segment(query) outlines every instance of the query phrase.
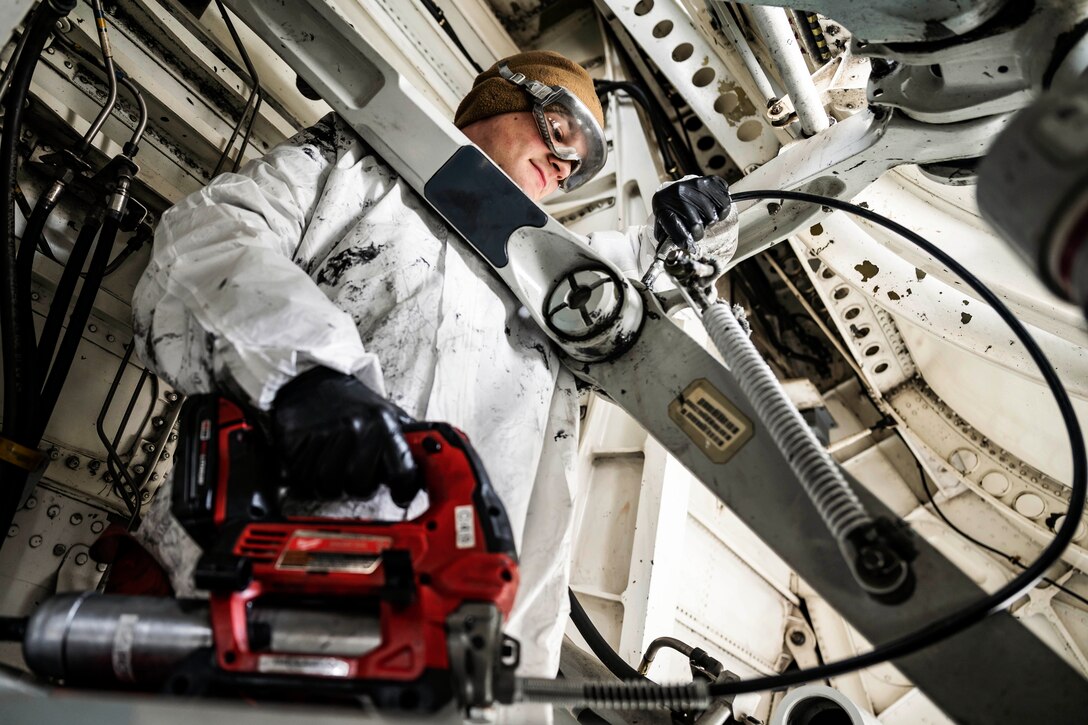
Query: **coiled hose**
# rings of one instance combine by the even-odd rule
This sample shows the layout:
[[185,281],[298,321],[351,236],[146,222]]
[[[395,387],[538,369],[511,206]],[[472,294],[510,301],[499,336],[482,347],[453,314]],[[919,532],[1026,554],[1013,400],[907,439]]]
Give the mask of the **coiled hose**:
[[739,323],[728,304],[716,301],[704,310],[702,320],[709,336],[719,350],[761,422],[765,425],[823,519],[842,548],[847,552],[847,537],[855,530],[872,524],[872,520],[830,456],[790,400],[782,387]]
[[644,710],[654,708],[666,708],[679,711],[704,710],[710,701],[706,684],[700,682],[672,685],[660,685],[645,681],[615,683],[587,682],[530,678],[518,678],[516,699],[521,702],[539,702],[565,706],[628,710]]

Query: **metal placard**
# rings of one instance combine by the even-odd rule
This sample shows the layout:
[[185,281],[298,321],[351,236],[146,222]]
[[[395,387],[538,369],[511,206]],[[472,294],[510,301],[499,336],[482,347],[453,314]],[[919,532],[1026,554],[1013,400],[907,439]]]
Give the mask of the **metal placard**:
[[719,464],[727,462],[752,436],[754,429],[751,422],[706,379],[700,378],[688,385],[680,395],[669,404],[668,411],[669,416],[712,462]]

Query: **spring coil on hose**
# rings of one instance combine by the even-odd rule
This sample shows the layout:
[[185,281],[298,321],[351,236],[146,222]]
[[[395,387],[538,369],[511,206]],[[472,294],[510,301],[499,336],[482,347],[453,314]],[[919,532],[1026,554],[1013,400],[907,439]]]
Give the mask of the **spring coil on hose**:
[[608,683],[528,678],[518,679],[519,702],[542,702],[568,706],[597,707],[607,709],[632,709],[666,708],[677,710],[697,710],[706,708],[710,700],[705,682],[673,685],[660,685],[650,682],[637,681]]
[[842,546],[851,531],[873,522],[823,446],[792,403],[764,360],[741,327],[728,304],[718,302],[708,306],[701,317],[709,336],[713,340],[757,414],[786,458],[828,527]]

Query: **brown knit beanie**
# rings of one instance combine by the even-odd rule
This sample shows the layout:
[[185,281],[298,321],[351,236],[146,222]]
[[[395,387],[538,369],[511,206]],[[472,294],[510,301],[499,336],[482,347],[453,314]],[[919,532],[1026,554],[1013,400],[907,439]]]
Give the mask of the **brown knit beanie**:
[[455,114],[454,123],[460,130],[477,121],[508,112],[530,111],[534,102],[526,92],[500,76],[498,70],[499,65],[505,62],[512,72],[521,72],[529,79],[553,86],[562,86],[579,98],[592,113],[600,125],[604,126],[603,110],[594,90],[592,78],[584,68],[561,55],[551,51],[530,51],[502,59],[476,77],[472,88],[459,105]]

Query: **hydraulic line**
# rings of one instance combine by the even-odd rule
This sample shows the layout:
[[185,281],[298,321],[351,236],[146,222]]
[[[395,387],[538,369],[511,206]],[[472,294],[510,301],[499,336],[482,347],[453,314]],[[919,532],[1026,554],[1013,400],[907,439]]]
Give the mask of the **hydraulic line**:
[[[30,415],[33,392],[33,374],[34,336],[29,290],[22,290],[18,280],[14,222],[14,186],[16,182],[18,157],[16,147],[22,124],[22,115],[33,72],[54,24],[75,7],[75,0],[46,0],[26,31],[26,42],[16,67],[12,72],[10,88],[4,100],[5,113],[0,146],[0,191],[3,195],[3,207],[6,217],[4,249],[0,257],[0,326],[3,338],[2,349],[4,376],[4,411],[3,432],[20,440],[25,415]],[[5,530],[8,523],[0,520]]]
[[90,0],[100,44],[103,62],[108,84],[108,94],[105,104],[85,134],[77,150],[76,155],[81,158],[87,153],[95,137],[111,113],[117,99],[118,86],[103,8],[101,0]]
[[630,680],[641,681],[646,679],[613,650],[592,622],[572,590],[568,589],[570,604],[570,617],[579,633],[586,641],[594,655],[604,664],[613,675],[622,680]]
[[40,440],[57,403],[65,380],[75,357],[82,334],[88,320],[104,274],[119,227],[120,215],[112,211],[106,215],[84,282],[77,298],[63,338],[41,392],[41,397],[35,413],[33,432],[35,441]]
[[[250,76],[251,92],[237,124],[236,124],[212,173],[213,178],[221,172],[225,162],[236,140],[242,124],[247,117],[251,117],[250,126],[251,131],[262,96],[258,74],[224,5],[222,0],[215,0],[218,9]],[[236,169],[244,151],[249,135],[248,129],[234,167]]]
[[2,100],[10,86],[13,77],[14,71],[21,57],[27,41],[29,27],[34,24],[36,16],[43,11],[42,10],[44,3],[37,7],[27,20],[25,28],[19,39],[0,80],[0,100]]
[[774,59],[798,116],[804,136],[810,137],[829,127],[828,117],[812,80],[810,72],[801,52],[794,41],[793,31],[784,9],[779,7],[753,6],[749,9]]
[[84,265],[100,229],[102,225],[101,211],[93,210],[86,217],[65,265],[53,297],[38,343],[34,367],[39,376],[36,381],[36,390],[40,390],[50,366],[68,308]]

